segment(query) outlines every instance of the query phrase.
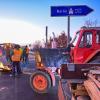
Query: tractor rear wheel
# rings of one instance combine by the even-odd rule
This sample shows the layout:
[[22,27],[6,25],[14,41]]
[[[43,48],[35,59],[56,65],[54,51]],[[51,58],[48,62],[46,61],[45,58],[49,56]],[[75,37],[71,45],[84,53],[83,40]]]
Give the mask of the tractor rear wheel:
[[30,79],[30,83],[33,90],[38,93],[47,93],[51,87],[51,80],[49,74],[45,72],[41,71],[37,70],[39,71],[35,71],[31,76]]

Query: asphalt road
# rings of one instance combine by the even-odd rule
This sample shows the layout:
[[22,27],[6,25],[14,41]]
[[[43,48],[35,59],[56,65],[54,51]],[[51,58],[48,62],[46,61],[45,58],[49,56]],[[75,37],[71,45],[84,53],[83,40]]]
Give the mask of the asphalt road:
[[38,94],[34,92],[30,86],[30,81],[29,83],[30,75],[26,74],[24,74],[20,76],[15,77],[15,78],[8,75],[10,74],[1,74],[0,77],[0,100],[58,100],[57,91],[58,81],[58,77],[56,77],[56,82],[57,80],[56,85],[56,87],[53,87],[50,91],[49,93],[45,94]]

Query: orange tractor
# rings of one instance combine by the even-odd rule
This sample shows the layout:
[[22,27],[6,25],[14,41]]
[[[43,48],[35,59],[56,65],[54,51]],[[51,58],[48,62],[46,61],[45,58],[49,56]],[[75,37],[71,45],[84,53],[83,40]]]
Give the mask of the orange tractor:
[[[30,83],[33,90],[38,93],[47,93],[51,87],[55,86],[55,78],[54,73],[51,73],[53,72],[49,69],[51,68],[46,67],[44,63],[43,64],[43,59],[44,59],[41,54],[40,52],[42,51],[36,50],[35,53],[35,59],[36,65],[36,69],[33,73],[30,78]],[[45,50],[46,52],[46,49],[42,50],[44,51]]]

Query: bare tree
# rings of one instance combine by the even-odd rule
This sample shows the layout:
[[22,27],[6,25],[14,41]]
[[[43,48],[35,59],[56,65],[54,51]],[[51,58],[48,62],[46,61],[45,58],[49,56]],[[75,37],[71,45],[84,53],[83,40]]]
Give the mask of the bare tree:
[[86,20],[84,24],[86,27],[96,27],[98,23],[98,21],[96,20],[93,21],[89,19],[90,20]]

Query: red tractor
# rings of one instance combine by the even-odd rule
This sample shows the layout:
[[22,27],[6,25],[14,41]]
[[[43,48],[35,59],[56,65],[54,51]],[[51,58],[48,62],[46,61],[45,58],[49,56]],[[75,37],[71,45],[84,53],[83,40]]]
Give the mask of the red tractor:
[[[75,46],[70,48],[70,55],[71,61],[74,63],[63,64],[61,65],[60,72],[60,76],[61,78],[59,82],[58,90],[58,94],[59,100],[99,100],[100,98],[100,27],[82,27],[76,34],[76,35],[72,43],[76,43],[73,45]],[[96,95],[97,94],[99,95]]]
[[96,62],[100,63],[100,27],[82,27],[76,34],[75,38],[73,39],[72,44],[73,42],[75,46],[71,49],[71,54],[72,62],[75,63],[83,64],[84,63],[91,63],[89,62],[96,63],[94,62],[98,63]]

